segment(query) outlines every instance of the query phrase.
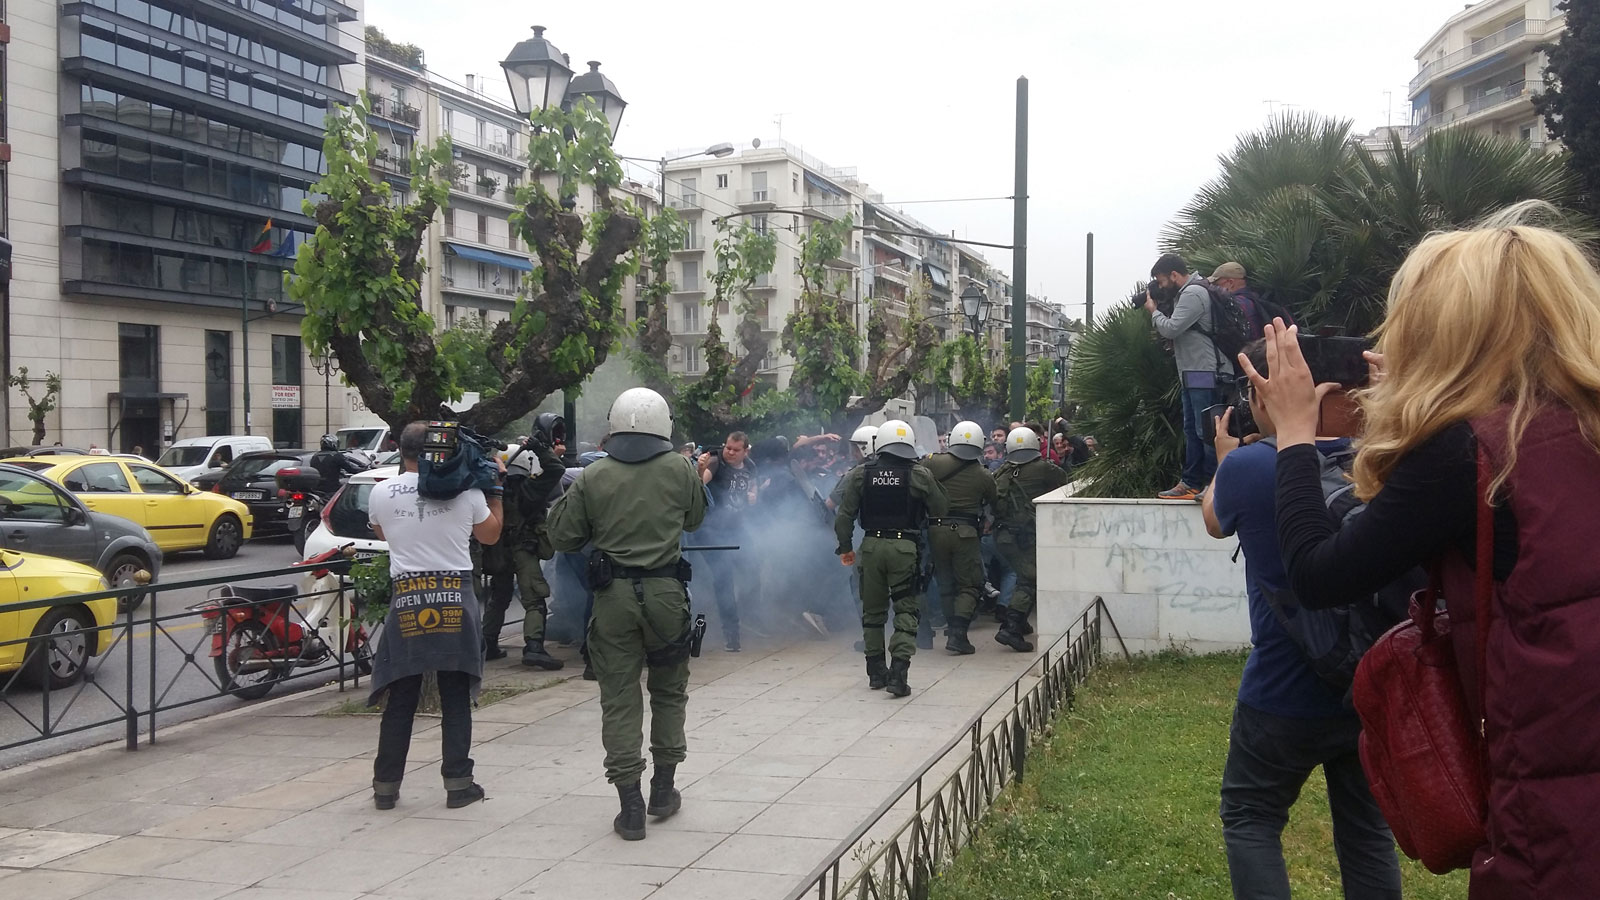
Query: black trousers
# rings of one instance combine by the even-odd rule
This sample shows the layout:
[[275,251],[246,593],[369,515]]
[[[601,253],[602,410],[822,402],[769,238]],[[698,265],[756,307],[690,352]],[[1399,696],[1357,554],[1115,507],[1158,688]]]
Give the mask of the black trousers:
[[[374,766],[374,791],[381,794],[395,794],[404,775],[416,710],[420,699],[423,676],[414,675],[397,679],[387,687],[388,697],[381,721],[377,754]],[[442,745],[441,772],[446,790],[464,789],[472,783],[474,761],[469,756],[471,741],[471,677],[465,672],[441,671],[437,673],[442,715],[441,739]]]
[[1270,714],[1236,703],[1222,783],[1220,813],[1233,893],[1236,900],[1290,900],[1290,887],[1280,837],[1301,788],[1317,766],[1322,766],[1330,802],[1334,843],[1346,900],[1401,900],[1400,872],[1393,837],[1373,797],[1358,756],[1357,741],[1361,726],[1357,717],[1294,719]]

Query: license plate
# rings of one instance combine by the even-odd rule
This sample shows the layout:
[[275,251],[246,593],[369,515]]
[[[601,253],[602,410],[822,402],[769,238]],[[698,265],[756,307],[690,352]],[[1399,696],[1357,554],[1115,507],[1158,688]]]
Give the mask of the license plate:
[[206,626],[206,630],[208,634],[219,634],[222,630],[222,618],[219,616],[207,621]]
[[297,506],[289,506],[286,511],[287,518],[292,519],[297,519],[301,517],[304,511],[303,507]]
[[234,499],[243,500],[259,500],[264,499],[264,491],[245,490],[247,491],[235,491],[232,495]]
[[378,556],[377,551],[372,551],[356,551],[354,554],[354,559],[359,560],[368,560]]

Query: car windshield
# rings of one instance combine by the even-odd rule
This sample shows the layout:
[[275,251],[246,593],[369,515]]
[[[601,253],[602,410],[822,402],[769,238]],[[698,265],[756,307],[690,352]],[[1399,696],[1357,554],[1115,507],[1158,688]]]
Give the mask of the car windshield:
[[375,450],[383,432],[382,428],[369,428],[367,429],[343,429],[337,433],[340,448],[355,448],[371,450]]
[[8,464],[32,471],[40,471],[49,468],[55,464],[48,462],[43,462],[19,460]]
[[169,467],[187,467],[201,465],[205,460],[212,448],[208,446],[173,446],[163,452],[157,461],[158,465]]
[[370,497],[374,483],[348,483],[341,492],[328,514],[329,531],[334,535],[343,538],[371,540],[376,538],[368,519]]

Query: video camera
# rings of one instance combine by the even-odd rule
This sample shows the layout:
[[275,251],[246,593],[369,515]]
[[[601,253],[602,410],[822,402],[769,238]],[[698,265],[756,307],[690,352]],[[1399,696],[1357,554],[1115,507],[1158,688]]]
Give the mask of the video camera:
[[428,421],[419,463],[419,495],[429,499],[449,500],[468,489],[476,488],[492,494],[499,491],[499,469],[494,454],[507,448],[506,444],[453,421]]
[[507,449],[507,444],[482,434],[471,428],[454,421],[428,421],[422,456],[438,466],[453,456],[463,443],[474,445],[481,452],[488,455]]

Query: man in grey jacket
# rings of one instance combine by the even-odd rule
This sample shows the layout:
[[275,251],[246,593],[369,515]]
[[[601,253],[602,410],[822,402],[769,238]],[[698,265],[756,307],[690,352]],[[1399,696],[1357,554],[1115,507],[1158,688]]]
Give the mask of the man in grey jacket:
[[1155,329],[1162,337],[1172,341],[1180,379],[1185,447],[1184,466],[1179,484],[1157,495],[1162,499],[1197,500],[1212,478],[1217,466],[1214,447],[1204,439],[1203,427],[1207,409],[1220,402],[1219,373],[1233,370],[1213,341],[1214,327],[1209,294],[1200,275],[1190,273],[1186,263],[1178,254],[1162,255],[1152,269],[1152,276],[1162,289],[1179,291],[1171,316],[1160,311],[1154,299],[1147,293],[1145,308],[1150,312]]

